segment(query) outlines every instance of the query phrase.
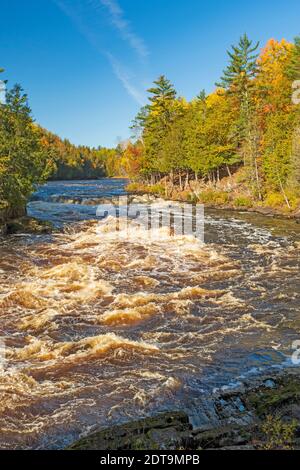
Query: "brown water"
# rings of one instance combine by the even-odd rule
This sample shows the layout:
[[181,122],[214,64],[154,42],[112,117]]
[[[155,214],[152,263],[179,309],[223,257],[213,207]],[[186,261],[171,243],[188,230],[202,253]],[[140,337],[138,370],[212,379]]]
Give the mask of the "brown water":
[[[54,202],[47,197],[57,190],[72,196],[72,184],[52,183],[39,193],[29,207],[31,213],[50,218],[58,225],[83,220],[50,237],[17,236],[2,240],[0,244],[0,334],[5,341],[6,363],[0,374],[0,448],[60,448],[87,432],[101,425],[118,422],[168,409],[194,410],[199,402],[216,387],[233,386],[247,375],[258,374],[261,370],[288,365],[292,341],[300,338],[299,291],[299,242],[300,226],[292,221],[269,219],[253,214],[237,214],[214,211],[207,212],[205,220],[205,245],[192,236],[171,236],[165,228],[157,229],[159,237],[150,240],[146,229],[138,232],[133,221],[129,239],[125,234],[124,221],[120,220],[120,232],[115,232],[115,220],[111,217],[101,221],[85,220],[95,218],[95,207],[84,204]],[[90,197],[122,193],[123,181],[107,181],[90,192]],[[86,190],[86,183],[76,183],[80,194],[80,185]]]

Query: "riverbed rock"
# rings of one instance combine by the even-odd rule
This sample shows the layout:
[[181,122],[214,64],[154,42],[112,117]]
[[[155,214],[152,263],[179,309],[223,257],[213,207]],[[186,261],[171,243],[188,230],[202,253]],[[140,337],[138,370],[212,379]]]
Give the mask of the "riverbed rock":
[[25,216],[20,218],[6,222],[2,227],[2,235],[27,234],[47,234],[52,232],[54,226],[50,222],[46,221],[41,221],[31,217]]
[[156,416],[111,427],[101,430],[81,439],[69,447],[70,450],[122,450],[129,449],[133,450],[154,449],[175,449],[183,443],[183,441],[188,439],[191,429],[188,417],[185,413],[176,411],[159,414]]
[[[300,371],[298,367],[287,371],[280,371],[271,376],[264,376],[253,378],[234,389],[222,389],[215,391],[209,398],[198,403],[198,420],[191,416],[192,406],[189,412],[178,411],[161,413],[156,416],[109,427],[102,429],[79,440],[68,448],[74,450],[86,449],[103,450],[130,450],[201,449],[236,450],[263,449],[268,442],[269,436],[262,432],[262,426],[270,415],[282,420],[283,424],[296,423],[295,434],[289,444],[292,448],[300,449]],[[276,440],[271,444],[276,448]],[[279,441],[278,448],[283,444]]]

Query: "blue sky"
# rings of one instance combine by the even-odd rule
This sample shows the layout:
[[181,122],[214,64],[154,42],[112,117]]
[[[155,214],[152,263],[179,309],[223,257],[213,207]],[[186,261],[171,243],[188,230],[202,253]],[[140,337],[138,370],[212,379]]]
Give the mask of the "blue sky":
[[211,92],[226,63],[226,50],[245,32],[263,45],[270,38],[292,40],[300,31],[300,0],[254,0],[247,2],[232,0],[223,1],[175,0],[1,0],[0,56],[0,67],[6,68],[5,76],[11,85],[16,82],[20,82],[28,94],[35,118],[41,125],[77,144],[114,146],[119,138],[124,139],[130,135],[128,128],[139,108],[146,98],[145,90],[158,75],[165,74],[174,84],[179,94],[191,99],[203,88]]

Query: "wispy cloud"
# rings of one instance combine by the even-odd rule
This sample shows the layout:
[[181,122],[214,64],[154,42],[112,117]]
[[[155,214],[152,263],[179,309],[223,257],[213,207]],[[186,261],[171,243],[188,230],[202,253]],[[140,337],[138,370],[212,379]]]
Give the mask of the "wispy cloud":
[[122,65],[112,54],[106,53],[109,61],[116,76],[120,81],[130,96],[134,98],[137,103],[142,106],[145,104],[145,96],[137,87],[133,85],[130,75],[126,69]]
[[143,40],[133,33],[129,21],[126,20],[123,11],[116,0],[79,0],[79,4],[81,8],[80,13],[76,10],[73,4],[66,0],[53,0],[61,9],[76,25],[81,34],[86,38],[91,45],[107,58],[112,68],[114,74],[121,83],[128,94],[131,97],[140,105],[145,105],[145,95],[141,90],[143,87],[134,83],[134,75],[128,68],[124,67],[120,61],[109,51],[103,49],[100,43],[97,31],[83,15],[84,7],[93,8],[98,14],[101,6],[101,4],[107,8],[109,13],[109,17],[113,25],[120,33],[123,39],[137,54],[140,60],[144,60],[148,54],[148,52]]
[[142,38],[136,35],[132,30],[131,25],[129,21],[125,19],[125,15],[122,9],[116,0],[100,0],[101,4],[106,7],[109,13],[111,22],[117,30],[118,30],[122,37],[141,58],[147,57],[149,53],[147,48]]

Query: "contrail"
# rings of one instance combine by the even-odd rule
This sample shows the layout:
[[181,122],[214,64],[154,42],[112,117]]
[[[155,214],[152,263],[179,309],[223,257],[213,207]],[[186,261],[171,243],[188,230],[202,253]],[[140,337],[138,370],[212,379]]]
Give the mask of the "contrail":
[[129,75],[125,68],[118,61],[112,54],[106,53],[107,56],[111,64],[113,70],[116,76],[120,81],[130,96],[132,96],[137,103],[141,106],[145,106],[145,96],[131,83]]
[[138,55],[143,59],[149,55],[147,48],[143,40],[139,37],[132,31],[130,23],[125,18],[124,13],[120,6],[116,0],[100,0],[101,4],[107,8],[109,12],[110,16],[111,22],[120,33],[122,38],[135,50]]
[[[121,83],[128,94],[130,96],[140,105],[145,105],[145,99],[142,92],[132,83],[128,70],[123,67],[119,60],[108,51],[103,50],[99,45],[99,41],[97,39],[97,34],[85,23],[80,15],[63,0],[53,0],[58,6],[76,25],[81,34],[82,34],[95,49],[107,58],[112,68],[114,74]],[[112,24],[116,27],[121,34],[123,38],[138,55],[140,59],[144,59],[148,53],[143,41],[131,31],[130,24],[127,20],[124,19],[124,13],[116,1],[112,0],[89,0],[88,4],[98,11],[99,9],[99,1],[101,4],[109,9],[110,16]]]

